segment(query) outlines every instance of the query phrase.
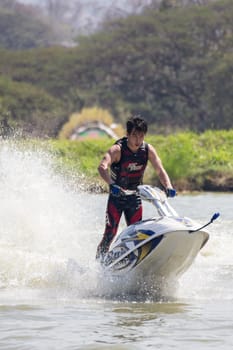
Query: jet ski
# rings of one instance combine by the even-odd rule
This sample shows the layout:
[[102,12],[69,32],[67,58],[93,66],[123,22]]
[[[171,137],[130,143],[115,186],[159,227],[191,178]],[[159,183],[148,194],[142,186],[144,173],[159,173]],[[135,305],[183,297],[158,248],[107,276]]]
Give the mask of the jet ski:
[[115,276],[129,276],[138,277],[144,280],[149,277],[155,280],[180,277],[191,265],[199,252],[205,245],[209,238],[209,233],[205,228],[215,220],[219,215],[219,213],[215,213],[209,222],[202,226],[197,222],[187,217],[180,217],[173,207],[169,203],[165,192],[158,188],[147,185],[139,185],[138,190],[143,200],[151,202],[157,210],[157,216],[152,218],[140,221],[127,227],[118,235],[112,243],[109,250],[104,256],[101,263],[104,270]]

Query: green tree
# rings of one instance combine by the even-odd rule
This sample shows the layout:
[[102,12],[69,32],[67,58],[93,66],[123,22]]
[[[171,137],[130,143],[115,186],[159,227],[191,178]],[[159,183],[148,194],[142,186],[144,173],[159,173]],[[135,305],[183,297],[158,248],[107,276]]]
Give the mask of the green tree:
[[[12,50],[16,50],[27,49],[38,47],[47,47],[54,43],[58,42],[59,37],[56,33],[52,26],[47,22],[40,9],[35,7],[22,5],[14,1],[10,1],[12,2],[0,4],[0,47]],[[39,17],[38,11],[41,15]]]

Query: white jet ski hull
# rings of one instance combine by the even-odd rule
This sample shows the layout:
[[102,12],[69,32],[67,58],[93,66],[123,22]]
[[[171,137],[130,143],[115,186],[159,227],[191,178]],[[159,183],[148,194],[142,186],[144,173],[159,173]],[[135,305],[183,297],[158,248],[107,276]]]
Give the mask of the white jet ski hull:
[[[139,275],[144,276],[144,277],[149,276],[154,279],[170,279],[179,278],[191,265],[195,259],[201,248],[205,240],[206,233],[197,232],[192,236],[185,231],[176,231],[178,232],[169,233],[165,235],[157,247],[154,251],[143,259],[143,260],[135,269]],[[120,272],[115,271],[116,275]]]
[[153,219],[140,222],[127,228],[118,238],[113,244],[106,256],[103,263],[103,267],[109,271],[114,275],[122,275],[135,273],[146,278],[147,276],[160,279],[163,278],[178,277],[184,273],[191,265],[202,247],[207,242],[209,235],[207,231],[201,231],[191,232],[198,226],[191,219],[185,218],[164,217],[158,220]]
[[[191,219],[186,217],[180,217],[176,211],[171,207],[164,192],[157,188],[153,188],[147,185],[140,185],[138,189],[142,199],[151,202],[157,210],[159,217],[144,220],[129,226],[122,231],[111,244],[110,249],[103,257],[101,264],[104,272],[115,279],[123,278],[124,284],[124,290],[133,291],[138,294],[141,289],[143,293],[147,290],[151,293],[178,279],[190,266],[194,261],[199,252],[209,239],[209,234],[205,227],[212,223],[219,215],[219,213],[215,213],[209,222],[202,226],[198,223]],[[120,283],[116,283],[116,293],[118,293],[117,287],[123,285]]]

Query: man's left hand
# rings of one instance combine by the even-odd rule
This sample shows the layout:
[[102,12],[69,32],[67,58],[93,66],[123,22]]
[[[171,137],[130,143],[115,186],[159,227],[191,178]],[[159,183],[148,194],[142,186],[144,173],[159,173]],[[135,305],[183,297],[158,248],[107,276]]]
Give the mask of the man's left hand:
[[167,187],[166,192],[167,197],[171,197],[172,198],[176,196],[176,190],[172,188],[168,188]]

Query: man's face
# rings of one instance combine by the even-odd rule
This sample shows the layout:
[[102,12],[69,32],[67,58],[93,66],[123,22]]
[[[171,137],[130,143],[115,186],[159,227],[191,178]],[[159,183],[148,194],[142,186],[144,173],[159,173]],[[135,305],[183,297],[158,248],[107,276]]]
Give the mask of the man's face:
[[133,129],[130,134],[128,133],[127,132],[128,142],[128,147],[135,153],[142,144],[144,140],[145,135],[142,131],[138,131],[134,129]]

